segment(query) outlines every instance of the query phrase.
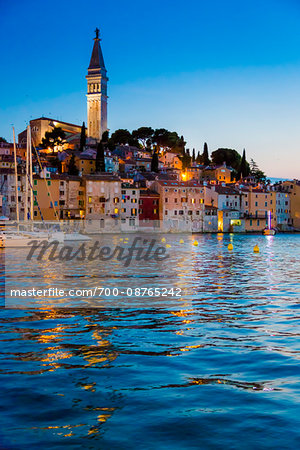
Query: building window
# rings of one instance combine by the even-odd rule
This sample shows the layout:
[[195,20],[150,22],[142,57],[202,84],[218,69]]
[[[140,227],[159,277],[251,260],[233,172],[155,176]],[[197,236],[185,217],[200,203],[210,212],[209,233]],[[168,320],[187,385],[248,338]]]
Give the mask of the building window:
[[47,180],[47,185],[50,186],[51,186],[51,180]]
[[35,187],[37,184],[37,180],[35,178],[34,183]]
[[117,204],[115,203],[119,203],[119,198],[117,197],[114,198],[114,203]]
[[179,210],[179,215],[183,215],[183,210]]

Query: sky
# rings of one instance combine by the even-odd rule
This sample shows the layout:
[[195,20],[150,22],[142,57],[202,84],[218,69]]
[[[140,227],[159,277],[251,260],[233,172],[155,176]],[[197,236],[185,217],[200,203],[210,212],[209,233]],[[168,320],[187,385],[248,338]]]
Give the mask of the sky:
[[1,59],[0,80],[0,135],[11,141],[13,124],[18,134],[25,128],[29,120],[42,116],[79,124],[86,120],[86,76],[92,49],[95,27],[100,28],[101,43],[109,79],[108,125],[111,132],[119,128],[133,129],[143,126],[168,129],[184,136],[188,147],[202,152],[204,142],[208,143],[210,152],[220,147],[233,148],[241,153],[245,147],[247,159],[253,158],[269,177],[300,178],[300,2],[295,0],[164,0],[68,1],[0,0],[1,21],[0,34]]

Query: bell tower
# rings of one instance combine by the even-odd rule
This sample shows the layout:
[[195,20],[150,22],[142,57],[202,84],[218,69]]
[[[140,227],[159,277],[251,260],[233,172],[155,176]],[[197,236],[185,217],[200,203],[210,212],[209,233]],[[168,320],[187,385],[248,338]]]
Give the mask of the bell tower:
[[87,118],[88,116],[87,125],[88,137],[100,141],[103,133],[107,130],[107,84],[108,80],[99,38],[99,29],[96,27],[92,55],[88,69],[87,82]]

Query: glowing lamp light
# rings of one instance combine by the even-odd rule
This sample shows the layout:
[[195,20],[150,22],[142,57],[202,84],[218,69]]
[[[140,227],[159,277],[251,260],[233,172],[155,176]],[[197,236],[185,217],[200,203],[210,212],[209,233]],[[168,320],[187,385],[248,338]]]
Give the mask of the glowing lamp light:
[[187,173],[186,172],[182,172],[181,175],[181,177],[182,181],[186,181],[187,179]]

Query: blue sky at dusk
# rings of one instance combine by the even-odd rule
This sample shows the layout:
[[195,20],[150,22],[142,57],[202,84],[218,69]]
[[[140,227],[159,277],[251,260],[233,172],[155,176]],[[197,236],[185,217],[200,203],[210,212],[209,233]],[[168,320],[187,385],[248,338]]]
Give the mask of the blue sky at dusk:
[[300,2],[292,0],[239,1],[154,0],[148,1],[59,1],[45,2],[28,0],[9,2],[0,0],[2,21],[0,29],[1,55],[0,87],[1,93],[0,122],[0,136],[12,140],[11,124],[15,125],[17,134],[22,131],[29,120],[43,115],[80,124],[86,119],[86,75],[93,44],[94,30],[97,26],[101,29],[102,47],[109,78],[109,99],[108,122],[111,131],[120,128],[132,129],[141,126],[164,127],[184,135],[187,142],[187,147],[202,151],[204,140],[212,151],[219,147],[236,148],[240,153],[245,146],[248,160],[252,157],[269,176],[300,178]]

